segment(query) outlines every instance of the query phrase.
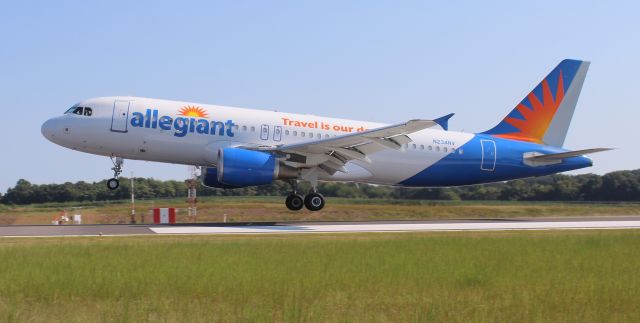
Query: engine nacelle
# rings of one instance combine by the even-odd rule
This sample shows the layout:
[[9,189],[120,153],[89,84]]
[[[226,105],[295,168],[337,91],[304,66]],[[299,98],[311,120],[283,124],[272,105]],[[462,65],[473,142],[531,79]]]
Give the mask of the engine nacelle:
[[215,167],[203,167],[200,177],[202,184],[208,187],[219,188],[227,189],[238,188],[238,186],[234,186],[222,183],[218,181],[218,169]]
[[274,155],[268,153],[237,148],[222,148],[218,152],[217,168],[207,167],[203,173],[202,180],[204,185],[219,188],[236,188],[250,186],[255,186],[269,184],[275,179],[294,179],[298,177],[298,169],[285,165],[278,161]]

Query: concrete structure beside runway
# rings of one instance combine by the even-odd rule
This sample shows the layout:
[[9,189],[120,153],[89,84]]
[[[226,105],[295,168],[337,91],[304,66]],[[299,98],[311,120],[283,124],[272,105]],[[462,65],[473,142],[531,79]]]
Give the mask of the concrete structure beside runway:
[[569,229],[629,229],[640,228],[640,215],[629,217],[593,217],[571,218],[538,218],[492,219],[442,220],[420,221],[378,221],[356,222],[272,222],[189,224],[161,225],[154,224],[144,225],[74,225],[62,226],[54,225],[0,226],[0,237],[41,237],[64,236],[119,236],[169,234],[279,234],[373,232],[419,232],[442,231],[489,231],[512,230],[546,230]]

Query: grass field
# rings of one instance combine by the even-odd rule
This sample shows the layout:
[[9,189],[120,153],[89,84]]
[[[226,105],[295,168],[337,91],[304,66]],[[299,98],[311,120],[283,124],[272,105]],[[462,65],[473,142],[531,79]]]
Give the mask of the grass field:
[[[640,215],[640,203],[583,203],[537,202],[435,201],[406,200],[354,199],[328,198],[326,208],[319,212],[304,211],[297,212],[288,211],[284,206],[282,197],[207,197],[201,199],[198,208],[197,222],[222,222],[226,216],[228,221],[286,221],[301,220],[305,221],[330,220],[383,220],[457,218],[497,218],[551,216]],[[130,202],[125,201],[106,202],[47,204],[10,207],[5,205],[0,208],[0,224],[48,224],[66,208],[70,214],[82,214],[85,223],[128,223],[130,212]],[[136,201],[137,222],[141,220],[141,215],[145,215],[145,222],[151,221],[150,210],[154,207],[179,207],[178,222],[193,222],[194,218],[189,218],[186,211],[187,203],[181,199],[168,199],[170,200]]]
[[590,231],[369,234],[260,236],[184,236],[172,237],[0,239],[0,321],[127,321],[131,322],[148,321],[275,321],[414,322],[418,321],[558,322],[640,321],[640,230]]

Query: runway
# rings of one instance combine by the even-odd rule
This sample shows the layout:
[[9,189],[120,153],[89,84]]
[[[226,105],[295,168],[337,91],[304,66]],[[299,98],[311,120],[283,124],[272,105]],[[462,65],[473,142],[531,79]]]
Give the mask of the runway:
[[18,225],[0,226],[0,237],[43,237],[66,236],[124,236],[149,235],[239,234],[275,234],[338,233],[391,232],[425,232],[448,231],[488,231],[521,230],[604,229],[633,229],[640,228],[640,216],[630,216],[626,217],[593,217],[571,218],[528,218],[506,219],[473,219],[451,220],[409,221],[328,222],[263,222],[241,223],[207,223],[164,225],[150,224],[128,225]]

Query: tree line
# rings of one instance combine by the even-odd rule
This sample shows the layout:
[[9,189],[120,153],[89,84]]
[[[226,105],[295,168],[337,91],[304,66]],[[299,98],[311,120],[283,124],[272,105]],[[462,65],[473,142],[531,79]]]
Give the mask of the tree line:
[[[640,201],[640,169],[628,171],[617,171],[602,175],[589,174],[583,175],[555,175],[517,180],[501,183],[445,188],[404,188],[348,183],[321,183],[318,190],[327,197],[402,199],[455,200],[501,200],[524,201]],[[129,178],[121,178],[121,187],[113,192],[106,187],[106,180],[90,183],[81,181],[74,183],[69,182],[62,184],[33,184],[22,178],[4,194],[0,194],[0,203],[20,205],[38,203],[63,202],[79,202],[130,199],[131,189]],[[164,181],[148,178],[134,178],[134,184],[136,199],[149,199],[187,197],[187,181],[168,180]],[[290,184],[277,181],[270,185],[227,190],[210,188],[198,185],[198,196],[286,196],[290,191]],[[309,190],[309,185],[300,182],[299,189],[303,193]]]

